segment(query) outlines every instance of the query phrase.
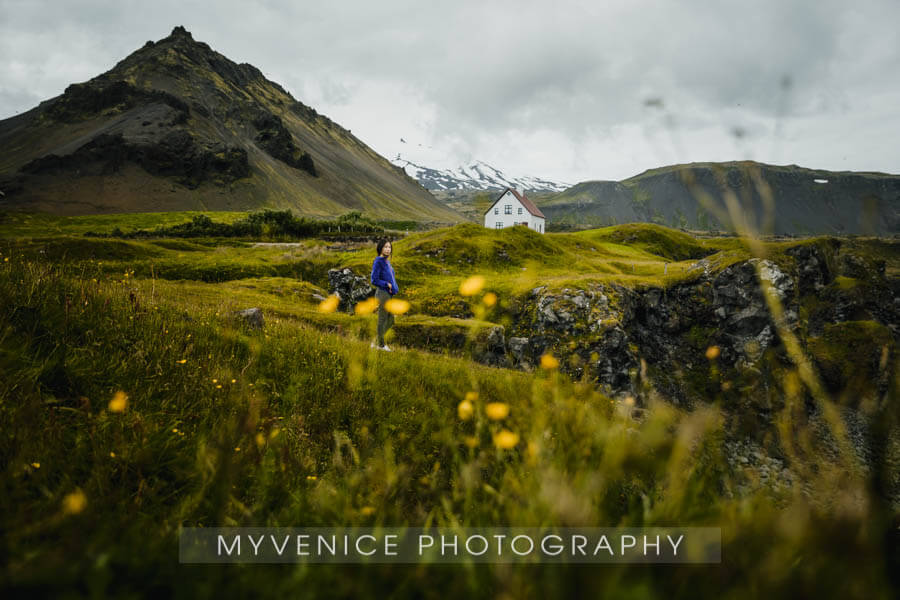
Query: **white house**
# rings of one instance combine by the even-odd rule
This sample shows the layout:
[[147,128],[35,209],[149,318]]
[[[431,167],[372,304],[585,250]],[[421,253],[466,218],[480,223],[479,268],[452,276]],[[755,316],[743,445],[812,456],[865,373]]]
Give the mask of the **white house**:
[[541,233],[545,233],[545,216],[531,201],[526,198],[524,193],[508,187],[488,209],[484,215],[484,227],[499,229],[516,225],[525,225],[534,230]]

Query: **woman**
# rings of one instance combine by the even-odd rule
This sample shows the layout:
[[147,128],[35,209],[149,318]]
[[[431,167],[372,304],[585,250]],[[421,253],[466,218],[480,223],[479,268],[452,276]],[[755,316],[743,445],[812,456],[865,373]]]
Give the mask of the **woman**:
[[391,242],[383,238],[377,245],[377,256],[373,262],[371,277],[372,284],[377,288],[375,295],[379,303],[377,327],[377,339],[371,346],[390,351],[391,349],[384,343],[384,334],[394,325],[394,315],[386,310],[384,306],[385,302],[399,291],[392,266],[389,260],[392,250]]

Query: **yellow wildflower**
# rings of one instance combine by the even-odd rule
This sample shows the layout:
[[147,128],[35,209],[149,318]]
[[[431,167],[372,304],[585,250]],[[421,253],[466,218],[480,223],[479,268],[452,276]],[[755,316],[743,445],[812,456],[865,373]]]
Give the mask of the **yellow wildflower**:
[[331,313],[336,311],[338,307],[339,301],[339,297],[334,294],[329,296],[318,305],[318,311],[324,313]]
[[510,449],[516,446],[519,440],[519,434],[506,430],[502,430],[494,435],[493,439],[495,446],[501,449]]
[[385,302],[384,306],[387,311],[393,314],[398,315],[406,313],[410,309],[410,305],[409,301],[393,298]]
[[464,296],[471,296],[479,292],[485,286],[485,278],[480,275],[475,275],[468,278],[461,283],[459,289],[459,293]]
[[559,364],[558,360],[551,354],[548,353],[541,356],[541,367],[545,369],[550,370],[557,368]]
[[497,298],[496,294],[492,292],[488,292],[482,299],[482,301],[485,305],[489,307],[493,307],[497,302]]
[[357,315],[367,315],[373,313],[378,307],[378,299],[373,296],[356,304],[354,310]]
[[369,516],[375,513],[375,508],[371,506],[365,506],[360,509],[360,513],[364,516]]
[[126,409],[128,397],[122,390],[116,392],[114,396],[110,401],[108,405],[108,409],[110,412],[121,413]]
[[473,404],[467,399],[460,402],[458,406],[458,415],[461,420],[467,420],[471,418],[473,414],[474,410]]
[[86,506],[87,502],[86,496],[79,488],[74,491],[66,495],[63,500],[63,512],[66,514],[77,514],[83,511]]
[[714,360],[719,357],[721,351],[718,346],[712,345],[707,348],[706,353],[706,357],[710,360]]
[[38,462],[35,462],[31,463],[31,466],[35,468],[36,469],[40,468],[40,463]]
[[465,436],[464,441],[465,445],[470,448],[474,448],[478,446],[478,438],[475,436]]
[[176,362],[176,363],[181,364],[185,364],[187,362],[186,359],[182,359],[177,361]]
[[507,417],[509,413],[509,405],[501,402],[492,402],[485,405],[485,410],[488,417],[493,420],[501,420]]

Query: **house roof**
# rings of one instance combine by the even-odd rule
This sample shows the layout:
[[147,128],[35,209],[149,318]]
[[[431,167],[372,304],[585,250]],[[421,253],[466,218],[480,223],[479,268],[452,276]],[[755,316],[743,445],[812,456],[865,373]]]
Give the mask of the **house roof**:
[[526,209],[530,213],[535,216],[546,219],[545,215],[523,194],[519,194],[514,188],[506,188],[501,194],[488,208],[483,215],[486,215],[506,193],[508,191],[512,193]]

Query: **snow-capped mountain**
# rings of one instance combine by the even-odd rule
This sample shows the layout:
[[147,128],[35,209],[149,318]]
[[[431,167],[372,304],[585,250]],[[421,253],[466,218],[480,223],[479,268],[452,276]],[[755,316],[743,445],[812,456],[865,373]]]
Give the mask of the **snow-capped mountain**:
[[509,187],[531,191],[561,192],[572,186],[565,183],[546,180],[536,177],[507,175],[500,170],[482,161],[472,161],[466,166],[460,166],[453,168],[443,168],[436,166],[441,163],[447,164],[446,157],[429,147],[410,144],[401,138],[401,152],[394,153],[391,163],[400,167],[410,176],[419,181],[422,186],[429,190],[449,191],[453,190],[466,191],[501,190]]
[[571,186],[567,184],[545,180],[535,177],[512,177],[506,175],[498,169],[479,160],[467,166],[461,166],[454,169],[440,170],[417,164],[405,159],[399,153],[391,162],[403,168],[407,174],[419,181],[422,186],[429,190],[500,190],[509,187],[531,191],[544,191],[561,192]]

